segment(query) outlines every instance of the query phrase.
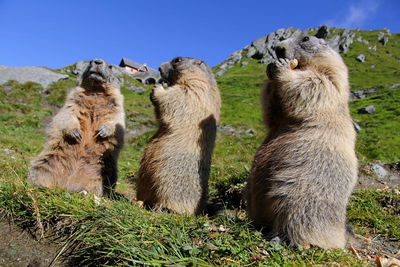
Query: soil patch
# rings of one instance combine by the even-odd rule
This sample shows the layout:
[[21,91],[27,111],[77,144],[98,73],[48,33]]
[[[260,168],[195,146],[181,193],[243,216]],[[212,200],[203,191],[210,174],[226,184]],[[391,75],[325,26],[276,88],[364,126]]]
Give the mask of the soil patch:
[[[57,254],[60,245],[50,241],[47,239],[39,240],[34,233],[29,232],[29,230],[24,230],[14,224],[10,223],[5,219],[0,219],[0,231],[1,235],[0,242],[0,266],[14,267],[24,266],[24,267],[28,266],[32,267],[49,266]],[[55,264],[55,266],[63,266],[64,264],[58,260]]]

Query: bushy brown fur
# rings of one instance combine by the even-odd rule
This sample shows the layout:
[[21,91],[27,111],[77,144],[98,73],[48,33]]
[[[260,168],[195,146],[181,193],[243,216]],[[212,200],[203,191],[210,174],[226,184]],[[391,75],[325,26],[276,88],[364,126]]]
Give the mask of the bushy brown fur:
[[[349,111],[348,104],[349,94],[348,71],[340,55],[328,47],[323,40],[310,36],[301,36],[281,42],[276,51],[282,58],[268,66],[267,72],[269,79],[266,83],[262,93],[262,104],[265,123],[268,129],[268,135],[256,153],[251,172],[248,181],[248,212],[251,219],[257,224],[268,228],[292,245],[314,245],[324,248],[344,248],[346,241],[346,207],[357,178],[357,161],[355,153],[355,133]],[[289,59],[297,59],[300,65],[295,69],[291,69]]]
[[209,68],[203,61],[190,58],[176,58],[160,66],[161,76],[170,84],[166,90],[160,84],[154,88],[151,98],[154,105],[159,127],[157,132],[146,147],[138,174],[137,187],[137,198],[144,202],[145,206],[157,209],[167,209],[179,213],[199,214],[204,209],[208,196],[208,181],[211,161],[211,157],[216,135],[216,127],[219,120],[220,110],[220,95],[213,74]]
[[83,76],[80,84],[69,93],[64,105],[53,119],[47,130],[47,139],[44,149],[36,159],[32,161],[28,176],[28,180],[36,186],[52,188],[58,187],[73,191],[83,191],[92,192],[98,195],[108,195],[115,185],[117,178],[117,162],[119,153],[123,145],[124,129],[124,124],[123,98],[111,70],[111,66],[99,59],[92,61]]

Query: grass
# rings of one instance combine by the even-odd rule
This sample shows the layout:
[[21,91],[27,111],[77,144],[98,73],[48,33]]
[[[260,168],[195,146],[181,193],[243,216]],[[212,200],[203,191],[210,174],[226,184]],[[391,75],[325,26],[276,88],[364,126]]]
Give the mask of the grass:
[[[150,130],[143,135],[129,137],[120,156],[117,192],[122,193],[127,199],[101,199],[100,205],[96,205],[92,195],[75,194],[60,190],[37,189],[27,185],[25,179],[30,160],[40,152],[45,139],[44,130],[51,117],[62,104],[69,89],[75,86],[76,78],[70,71],[68,79],[55,83],[45,90],[40,85],[32,83],[19,84],[12,81],[0,87],[0,208],[0,217],[11,218],[20,225],[43,233],[45,237],[61,245],[60,255],[66,256],[70,265],[101,265],[112,266],[148,264],[159,265],[264,265],[272,266],[337,265],[365,266],[371,262],[359,260],[348,250],[290,249],[280,244],[266,241],[258,230],[254,229],[245,215],[242,193],[255,152],[265,136],[266,130],[262,123],[259,95],[265,76],[265,66],[252,59],[246,59],[249,63],[246,67],[235,66],[217,80],[222,96],[221,127],[228,126],[240,131],[253,130],[255,134],[231,135],[218,132],[211,168],[210,183],[210,194],[212,199],[222,200],[228,209],[223,215],[212,217],[206,215],[197,217],[147,211],[129,202],[135,191],[135,174],[138,169],[144,148],[156,129],[152,107],[149,97],[151,86],[143,86],[148,90],[139,94],[127,89],[132,85],[140,85],[137,81],[126,75],[121,91],[125,100],[127,131],[144,126]],[[356,33],[377,47],[377,52],[368,49],[365,44],[356,42],[351,46],[350,52],[343,56],[349,68],[352,90],[376,87],[376,94],[350,103],[352,116],[362,128],[357,140],[357,153],[362,165],[373,161],[389,163],[398,162],[400,157],[399,119],[400,107],[400,88],[388,89],[389,84],[400,83],[398,72],[400,68],[400,34],[393,34],[384,48],[377,40],[378,31],[364,31]],[[380,236],[386,239],[400,239],[399,206],[399,196],[391,190],[357,190],[351,198],[348,210],[348,220],[358,234],[365,236]],[[376,115],[357,114],[359,109],[371,104],[375,106]],[[360,53],[366,54],[367,62],[360,63],[354,59]]]

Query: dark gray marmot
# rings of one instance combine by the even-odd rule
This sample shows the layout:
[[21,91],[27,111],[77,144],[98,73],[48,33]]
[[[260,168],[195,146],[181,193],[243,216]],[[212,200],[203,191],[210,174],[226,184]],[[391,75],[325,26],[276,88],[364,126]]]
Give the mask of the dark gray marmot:
[[219,121],[220,111],[220,94],[213,74],[208,66],[202,60],[178,57],[163,64],[159,67],[162,78],[168,82],[169,87],[165,89],[160,85],[156,85],[152,92],[151,99],[155,108],[156,117],[158,122],[158,130],[146,147],[138,174],[137,187],[137,199],[144,202],[145,207],[160,209],[167,209],[178,213],[199,214],[204,210],[208,196],[208,182],[210,170],[211,158],[216,136],[216,128]]
[[90,62],[77,87],[72,90],[68,95],[64,105],[53,119],[47,131],[47,139],[44,149],[36,159],[32,161],[28,176],[28,180],[35,186],[52,188],[57,187],[73,191],[83,191],[92,192],[97,195],[108,195],[115,186],[117,179],[117,162],[119,153],[123,145],[125,123],[124,122],[123,97],[112,73],[112,66],[100,59],[96,59]]
[[267,69],[268,80],[265,85],[262,94],[263,119],[268,129],[268,135],[257,151],[248,181],[248,212],[250,217],[256,224],[271,229],[272,233],[284,239],[291,245],[301,245],[305,247],[313,245],[325,248],[344,248],[346,241],[346,207],[357,179],[357,160],[355,152],[355,132],[349,112],[348,104],[349,94],[348,71],[340,55],[327,46],[324,40],[303,34],[281,42],[276,50],[279,59],[269,65]]

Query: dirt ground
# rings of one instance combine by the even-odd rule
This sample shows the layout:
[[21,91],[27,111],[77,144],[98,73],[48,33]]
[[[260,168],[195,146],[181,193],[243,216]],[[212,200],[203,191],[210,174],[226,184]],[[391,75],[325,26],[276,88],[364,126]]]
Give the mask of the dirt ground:
[[[29,232],[13,224],[5,219],[1,219],[0,222],[0,231],[1,235],[0,244],[0,267],[27,267],[25,266],[33,267],[50,266],[53,260],[56,256],[60,246],[46,239],[38,241],[35,234]],[[62,266],[62,262],[54,261],[55,266]]]

